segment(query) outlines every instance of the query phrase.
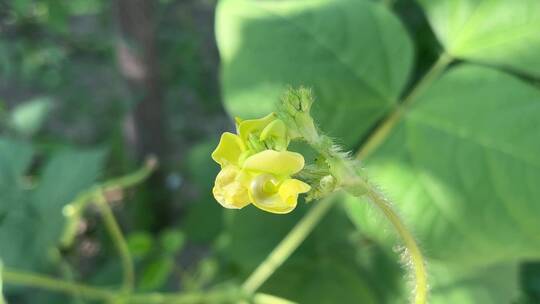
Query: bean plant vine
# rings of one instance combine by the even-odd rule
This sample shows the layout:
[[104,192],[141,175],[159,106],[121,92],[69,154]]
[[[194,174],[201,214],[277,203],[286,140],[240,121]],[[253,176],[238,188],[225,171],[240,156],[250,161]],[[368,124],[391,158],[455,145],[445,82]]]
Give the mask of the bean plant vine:
[[[389,202],[373,184],[363,174],[358,160],[341,150],[330,138],[319,131],[310,113],[314,98],[309,88],[289,89],[284,95],[277,111],[262,119],[250,120],[237,120],[238,134],[226,133],[212,157],[223,167],[216,180],[214,196],[226,208],[242,208],[251,203],[263,210],[279,214],[294,211],[299,194],[306,193],[306,200],[317,200],[306,214],[240,286],[213,288],[204,292],[182,292],[172,293],[152,292],[142,293],[134,289],[135,274],[133,261],[124,236],[107,200],[106,192],[132,187],[144,181],[156,169],[157,161],[152,157],[137,172],[97,185],[80,195],[63,209],[69,223],[61,243],[69,243],[75,235],[70,220],[80,218],[87,205],[95,204],[100,212],[105,226],[117,250],[123,270],[123,280],[119,289],[89,286],[34,273],[12,269],[5,265],[1,269],[3,284],[31,287],[109,303],[293,303],[278,296],[259,293],[259,289],[302,243],[337,201],[334,192],[343,191],[358,197],[364,197],[380,210],[393,226],[403,242],[404,254],[414,282],[412,303],[423,304],[428,302],[428,281],[425,262],[421,251],[413,235],[404,224]],[[378,127],[359,150],[355,158],[364,159],[372,153],[386,137],[414,101],[445,69],[453,61],[449,55],[442,54],[440,58],[404,99]],[[287,150],[290,140],[300,140],[308,144],[319,155],[314,162],[306,165],[303,155]]]

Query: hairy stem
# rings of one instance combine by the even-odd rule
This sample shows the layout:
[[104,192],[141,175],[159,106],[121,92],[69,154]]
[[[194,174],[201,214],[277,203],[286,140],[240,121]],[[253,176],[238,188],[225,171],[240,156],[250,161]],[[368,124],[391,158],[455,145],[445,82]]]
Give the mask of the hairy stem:
[[292,254],[306,238],[323,217],[329,210],[336,200],[335,198],[330,197],[317,202],[286,236],[272,251],[267,257],[255,270],[247,279],[242,286],[243,291],[249,294],[253,294]]
[[370,189],[366,195],[371,202],[377,206],[391,223],[400,237],[402,239],[406,249],[405,253],[410,260],[410,266],[415,277],[414,300],[414,304],[423,304],[427,303],[428,286],[427,279],[427,275],[424,258],[416,241],[412,234],[407,228],[388,202],[383,196],[374,189]]
[[396,104],[394,111],[377,127],[360,149],[357,154],[357,159],[364,159],[376,149],[386,139],[390,132],[400,120],[406,111],[417,97],[421,93],[435,81],[446,68],[451,63],[453,59],[449,54],[442,53],[439,58],[431,68],[414,87],[401,103]]
[[105,197],[102,191],[97,191],[95,197],[96,203],[102,215],[106,227],[120,256],[123,272],[123,292],[130,293],[133,291],[135,279],[133,259],[132,258],[127,243],[110,207],[107,202]]

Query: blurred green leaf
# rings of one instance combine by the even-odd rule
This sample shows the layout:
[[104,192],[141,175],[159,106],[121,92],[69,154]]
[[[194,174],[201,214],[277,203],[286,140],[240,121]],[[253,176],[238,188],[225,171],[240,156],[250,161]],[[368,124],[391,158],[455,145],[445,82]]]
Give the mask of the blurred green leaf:
[[167,229],[160,234],[160,243],[165,253],[173,255],[181,251],[184,245],[185,241],[185,236],[183,232],[179,230]]
[[11,119],[10,123],[12,128],[18,133],[25,136],[30,136],[36,133],[41,127],[45,121],[52,105],[51,99],[47,97],[39,97],[18,105],[11,113]]
[[32,236],[32,226],[34,217],[30,214],[27,218],[24,215],[28,200],[28,195],[23,186],[23,176],[31,162],[34,150],[31,145],[27,143],[6,138],[0,138],[0,247],[0,256],[4,263],[11,264],[13,261],[20,260],[21,252],[26,252],[30,255],[36,254],[28,251],[28,245],[31,241],[29,237]]
[[[202,192],[211,193],[213,185],[213,181],[219,170],[219,165],[214,163],[211,159],[211,153],[216,147],[219,140],[218,138],[212,138],[212,139],[204,141],[193,146],[189,151],[186,158],[187,173],[189,177],[197,186]],[[204,196],[204,193],[200,194]]]
[[174,268],[174,259],[168,256],[159,258],[153,261],[145,267],[141,275],[140,279],[138,283],[138,288],[141,290],[155,290],[159,289],[164,286],[168,278],[171,274]]
[[[536,183],[540,178],[540,90],[514,77],[492,69],[465,64],[450,70],[444,75],[418,99],[384,144],[365,163],[375,181],[382,185],[408,224],[416,233],[432,265],[460,273],[480,271],[492,265],[511,265],[528,258],[540,258],[540,221],[538,221],[540,193]],[[366,203],[350,198],[348,205],[350,216],[364,232],[388,244],[394,244],[393,228],[382,229],[381,225],[386,222]],[[505,276],[508,286],[515,284],[515,276]],[[505,296],[488,303],[505,303]],[[472,296],[469,302],[463,300],[458,303],[477,303]],[[442,278],[433,275],[435,282]]]
[[438,38],[444,46],[448,53],[460,58],[507,67],[521,72],[540,77],[540,56],[537,55],[540,48],[540,36],[538,32],[540,25],[540,1],[534,0],[520,0],[516,1],[500,0],[418,0],[425,9],[430,22]]
[[282,297],[300,303],[334,304],[335,303],[358,303],[369,304],[381,303],[374,291],[371,288],[368,278],[352,265],[350,261],[343,261],[328,255],[315,260],[309,259],[304,261],[297,259],[290,263],[265,285],[264,291],[273,294],[278,294]]
[[68,2],[66,2],[66,3],[71,14],[76,15],[81,15],[94,14],[98,13],[102,11],[104,6],[104,2],[100,0],[93,1],[81,0],[72,0]]
[[405,30],[397,18],[381,5],[366,1],[353,0],[345,1],[261,1],[225,0],[218,3],[216,22],[217,39],[222,62],[222,84],[226,107],[232,115],[248,118],[265,115],[273,110],[276,103],[287,86],[305,85],[313,88],[318,100],[314,108],[314,115],[327,132],[337,137],[348,147],[352,147],[395,103],[407,81],[412,63],[412,46]]
[[518,283],[518,265],[513,262],[508,264],[498,264],[476,270],[470,273],[463,274],[449,269],[438,269],[432,266],[431,270],[434,278],[433,282],[432,295],[429,303],[440,304],[469,303],[473,304],[482,303],[515,303],[520,294]]
[[[7,138],[0,138],[0,187],[5,191],[0,191],[0,194],[10,189],[7,186],[15,186],[17,182],[21,182],[20,178],[22,177],[30,164],[34,151],[32,145],[24,141],[20,141]],[[12,184],[7,184],[11,182],[15,182]]]
[[215,200],[212,194],[212,188],[214,184],[214,180],[219,170],[219,165],[214,163],[210,157],[211,153],[215,148],[219,138],[213,138],[196,145],[190,149],[186,159],[187,173],[188,180],[194,184],[193,189],[197,190],[198,198],[194,199],[182,222],[182,230],[189,236],[191,241],[198,242],[210,242],[214,241],[222,229],[223,225],[223,208]]
[[14,11],[19,15],[21,16],[25,16],[30,15],[31,10],[34,5],[33,0],[12,0],[11,2],[11,6]]
[[136,232],[130,234],[127,238],[127,242],[129,250],[133,256],[133,257],[138,258],[144,258],[149,254],[153,247],[153,240],[152,235],[147,232]]
[[47,244],[53,243],[59,240],[63,230],[65,222],[65,218],[62,213],[63,207],[72,201],[78,194],[92,186],[97,180],[100,175],[104,162],[104,158],[105,154],[103,150],[66,150],[53,155],[45,165],[39,183],[33,192],[31,205],[37,212],[47,229],[43,230],[40,234]]
[[206,258],[201,260],[197,266],[197,279],[196,277],[198,288],[202,288],[216,278],[219,270],[219,265],[217,260],[213,258]]
[[2,207],[7,206],[0,219],[0,255],[6,265],[23,269],[34,269],[42,267],[47,259],[48,250],[57,244],[61,236],[65,219],[62,213],[62,208],[77,196],[79,192],[90,187],[95,181],[101,168],[104,155],[102,151],[84,151],[76,150],[66,151],[54,154],[46,164],[35,188],[30,182],[24,183],[24,172],[32,157],[32,148],[26,144],[6,139],[0,139],[0,167],[2,167],[0,185],[2,200]]

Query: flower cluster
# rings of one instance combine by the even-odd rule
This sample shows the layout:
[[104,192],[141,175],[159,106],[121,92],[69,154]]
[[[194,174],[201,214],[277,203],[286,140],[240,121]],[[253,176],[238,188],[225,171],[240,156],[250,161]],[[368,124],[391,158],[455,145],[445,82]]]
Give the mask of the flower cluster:
[[237,134],[227,132],[223,134],[217,147],[211,156],[222,168],[216,178],[213,193],[217,201],[224,207],[236,209],[242,208],[252,203],[257,207],[268,212],[282,214],[290,212],[296,207],[299,194],[308,192],[311,188],[309,185],[291,176],[301,171],[304,167],[304,159],[301,154],[293,152],[287,150],[290,140],[287,128],[283,121],[277,118],[276,114],[272,113],[260,119],[244,120],[237,119]]

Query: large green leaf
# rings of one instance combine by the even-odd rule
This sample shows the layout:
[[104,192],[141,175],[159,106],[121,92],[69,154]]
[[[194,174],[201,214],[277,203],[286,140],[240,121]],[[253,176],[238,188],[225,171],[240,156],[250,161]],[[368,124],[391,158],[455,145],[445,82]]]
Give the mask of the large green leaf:
[[222,0],[218,6],[216,26],[217,38],[222,61],[222,81],[226,107],[231,114],[246,118],[265,115],[273,110],[275,104],[287,86],[305,85],[313,88],[318,100],[313,112],[326,131],[339,138],[349,147],[357,143],[361,137],[394,104],[405,84],[410,71],[412,60],[412,48],[410,40],[397,18],[382,6],[371,2],[354,0],[332,1],[266,1]]
[[[418,99],[384,144],[366,162],[369,172],[395,202],[397,208],[419,237],[425,252],[432,264],[449,272],[473,273],[491,265],[514,263],[527,258],[540,258],[540,189],[536,186],[540,176],[540,90],[512,76],[492,69],[469,65],[462,65],[449,71],[422,95]],[[394,243],[392,229],[382,229],[381,224],[386,221],[373,215],[378,214],[365,203],[352,199],[348,201],[349,212],[354,220],[366,233],[387,243]],[[506,277],[509,284],[514,282],[514,277]],[[501,299],[488,303],[507,303]],[[435,281],[442,279],[435,274]],[[462,303],[480,303],[472,301]]]
[[448,53],[460,58],[503,66],[536,76],[540,76],[540,57],[538,53],[540,46],[540,1],[536,0],[418,0],[425,9],[431,24],[436,34]]

